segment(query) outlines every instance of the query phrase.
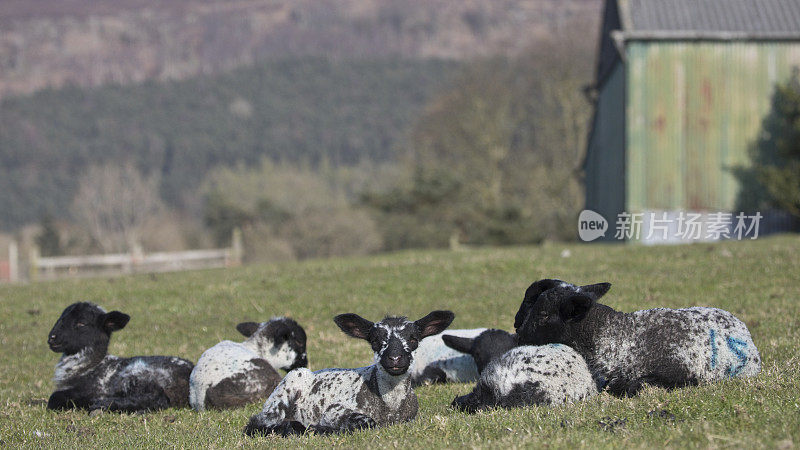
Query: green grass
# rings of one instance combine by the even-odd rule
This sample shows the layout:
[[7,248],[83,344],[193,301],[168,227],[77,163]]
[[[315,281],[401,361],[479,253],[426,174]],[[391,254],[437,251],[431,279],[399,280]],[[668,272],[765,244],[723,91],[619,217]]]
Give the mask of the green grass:
[[[225,448],[258,446],[363,447],[621,447],[785,447],[800,440],[800,360],[797,346],[800,341],[800,237],[783,237],[708,245],[650,247],[573,244],[501,249],[478,249],[461,252],[417,251],[364,258],[323,260],[293,264],[252,266],[234,269],[108,279],[64,281],[0,288],[0,446],[113,447],[164,446]],[[455,328],[487,326],[509,329],[525,289],[533,280],[552,276],[578,283],[610,281],[614,286],[603,302],[624,311],[655,307],[714,306],[729,310],[747,323],[765,364],[759,377],[671,391],[649,388],[636,398],[620,399],[604,394],[581,404],[555,408],[541,407],[486,412],[470,416],[449,409],[451,398],[469,391],[472,385],[456,384],[419,388],[420,410],[415,422],[335,437],[247,438],[240,433],[249,416],[261,408],[258,404],[234,411],[196,413],[188,409],[137,415],[107,413],[92,417],[83,412],[53,413],[43,406],[53,387],[51,379],[58,356],[48,350],[45,336],[65,305],[85,299],[132,314],[130,324],[114,336],[109,350],[116,355],[169,354],[196,360],[205,349],[224,339],[238,339],[235,323],[286,314],[295,317],[307,330],[310,368],[357,367],[371,361],[369,345],[341,334],[330,318],[339,313],[356,312],[375,321],[387,313],[409,315],[413,320],[436,308],[456,311]],[[647,414],[666,409],[675,419]],[[560,257],[564,248],[571,250],[571,257]]]

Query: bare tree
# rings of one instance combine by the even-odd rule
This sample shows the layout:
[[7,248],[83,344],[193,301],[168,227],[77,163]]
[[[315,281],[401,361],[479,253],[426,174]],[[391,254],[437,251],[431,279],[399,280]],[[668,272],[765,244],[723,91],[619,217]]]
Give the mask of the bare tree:
[[92,236],[105,251],[109,252],[138,249],[141,241],[143,229],[147,221],[156,215],[163,208],[158,192],[158,180],[154,177],[145,178],[130,162],[120,166],[111,164],[91,167],[81,178],[77,194],[73,201],[72,212],[75,220],[88,229]]

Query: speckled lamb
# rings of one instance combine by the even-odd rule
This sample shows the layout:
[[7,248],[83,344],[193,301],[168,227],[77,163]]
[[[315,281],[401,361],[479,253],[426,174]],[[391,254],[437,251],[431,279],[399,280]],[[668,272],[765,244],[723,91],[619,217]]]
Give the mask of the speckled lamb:
[[499,407],[508,408],[532,405],[553,405],[573,402],[587,398],[597,393],[596,385],[585,361],[577,352],[567,346],[556,344],[541,346],[516,346],[516,337],[504,331],[491,329],[484,332],[474,339],[456,338],[444,335],[446,344],[474,356],[480,372],[480,377],[472,393],[454,399],[452,407],[471,413],[483,409]]
[[191,373],[189,398],[190,404],[195,410],[235,408],[249,403],[265,400],[278,384],[282,377],[275,369],[289,370],[307,366],[306,347],[306,333],[293,319],[282,317],[261,323],[251,322],[239,323],[236,328],[240,333],[248,338],[243,342],[222,341],[204,352]]
[[441,332],[452,322],[454,315],[451,311],[434,311],[413,323],[403,317],[387,317],[376,324],[355,314],[341,314],[333,320],[349,336],[366,340],[370,343],[375,353],[375,364],[355,369],[326,369],[314,372],[307,369],[295,369],[285,377],[267,400],[262,411],[251,418],[244,431],[246,435],[268,434],[273,433],[283,435],[298,434],[308,431],[322,434],[344,432],[410,421],[415,418],[418,407],[417,399],[413,391],[408,370],[413,360],[413,353],[422,339]]
[[96,305],[86,302],[71,304],[64,311],[48,335],[48,343],[52,351],[64,353],[56,366],[54,380],[58,389],[49,397],[48,409],[62,409],[79,408],[91,410],[100,409],[127,412],[151,411],[165,408],[187,406],[189,377],[193,367],[192,363],[181,358],[164,356],[143,356],[124,358],[106,354],[111,333],[125,327],[131,317],[118,311],[107,312]]
[[525,299],[517,315],[517,333],[521,344],[533,344],[562,343],[570,346],[583,355],[599,384],[615,395],[635,395],[645,383],[668,388],[673,388],[720,380],[731,377],[749,377],[760,373],[761,360],[757,349],[745,324],[729,312],[715,308],[699,307],[680,309],[657,308],[627,313],[619,312],[596,302],[611,288],[609,282],[579,287],[559,280],[540,280],[538,295]]

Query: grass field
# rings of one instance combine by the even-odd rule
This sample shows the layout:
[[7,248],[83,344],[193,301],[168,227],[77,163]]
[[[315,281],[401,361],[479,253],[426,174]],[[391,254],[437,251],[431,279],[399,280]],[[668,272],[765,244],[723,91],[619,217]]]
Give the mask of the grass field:
[[[0,447],[119,447],[160,446],[221,448],[267,446],[440,448],[445,447],[746,447],[789,448],[800,441],[800,322],[800,237],[783,236],[753,241],[705,245],[650,247],[571,244],[502,249],[477,249],[460,252],[416,251],[364,258],[324,260],[292,264],[254,266],[225,270],[44,283],[0,288]],[[240,433],[250,415],[260,409],[259,403],[235,411],[198,413],[185,409],[138,415],[107,413],[92,417],[83,412],[50,413],[44,405],[53,388],[51,379],[58,356],[47,348],[46,335],[64,307],[75,301],[88,300],[132,315],[129,325],[113,336],[109,352],[117,355],[168,354],[196,360],[205,349],[224,339],[240,340],[234,324],[246,320],[263,321],[275,315],[291,315],[307,329],[310,368],[358,367],[372,360],[368,343],[345,337],[331,320],[336,313],[355,312],[376,321],[388,312],[418,318],[433,309],[450,309],[457,313],[453,328],[486,326],[510,329],[525,288],[534,280],[551,276],[577,283],[610,282],[614,285],[602,302],[623,311],[655,307],[713,306],[729,310],[746,322],[765,362],[759,377],[672,391],[648,388],[636,398],[622,399],[603,394],[579,405],[490,411],[471,416],[449,409],[452,397],[468,392],[472,386],[464,383],[417,388],[421,408],[415,422],[334,437],[246,438]],[[566,248],[572,256],[561,257]]]

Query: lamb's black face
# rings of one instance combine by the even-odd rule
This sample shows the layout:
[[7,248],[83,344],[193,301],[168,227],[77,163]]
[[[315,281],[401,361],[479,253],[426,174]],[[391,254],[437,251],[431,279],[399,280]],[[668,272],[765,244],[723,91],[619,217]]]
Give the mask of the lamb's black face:
[[556,286],[542,292],[534,302],[527,305],[520,324],[516,328],[520,345],[542,345],[550,343],[570,344],[570,340],[574,334],[572,328],[579,326],[596,300],[608,291],[610,284],[605,283],[583,286],[577,286],[562,282]]
[[302,367],[307,367],[308,363],[306,349],[307,338],[304,330],[295,320],[288,318],[281,318],[281,319],[270,321],[263,327],[262,331],[265,335],[274,337],[274,345],[281,346],[288,355],[291,362],[289,365],[281,368],[287,370],[291,370]]
[[476,338],[473,344],[471,353],[475,361],[479,373],[483,372],[486,366],[494,359],[500,356],[517,345],[516,337],[505,331],[491,329],[483,332]]
[[66,308],[51,330],[48,336],[48,345],[52,351],[69,355],[77,353],[86,348],[107,348],[111,332],[123,328],[129,320],[129,316],[117,311],[107,313],[101,308],[91,303],[81,302],[70,305]]
[[391,375],[403,375],[410,366],[413,356],[413,352],[418,346],[421,335],[415,324],[402,317],[389,317],[375,324],[371,329],[368,340],[375,354],[376,361]]
[[347,335],[367,340],[375,353],[375,361],[390,375],[397,376],[405,374],[408,370],[413,359],[413,352],[418,347],[419,341],[428,336],[439,333],[445,329],[454,320],[454,314],[449,311],[434,311],[423,318],[413,322],[404,317],[388,317],[377,323],[373,323],[355,314],[342,314],[333,319]]
[[566,283],[560,280],[554,279],[544,279],[535,282],[530,285],[526,291],[523,300],[515,317],[514,327],[519,328],[532,307],[542,293],[558,286]]
[[476,364],[479,375],[492,360],[500,356],[509,350],[517,346],[517,337],[503,330],[493,329],[487,329],[474,338],[461,337],[444,334],[442,337],[444,343],[449,347],[472,356]]
[[306,349],[307,338],[304,329],[293,319],[286,317],[279,317],[263,323],[253,322],[247,322],[239,323],[236,327],[241,334],[249,338],[259,341],[260,346],[269,347],[272,354],[270,362],[278,368],[289,371],[301,367],[307,367],[308,363]]

